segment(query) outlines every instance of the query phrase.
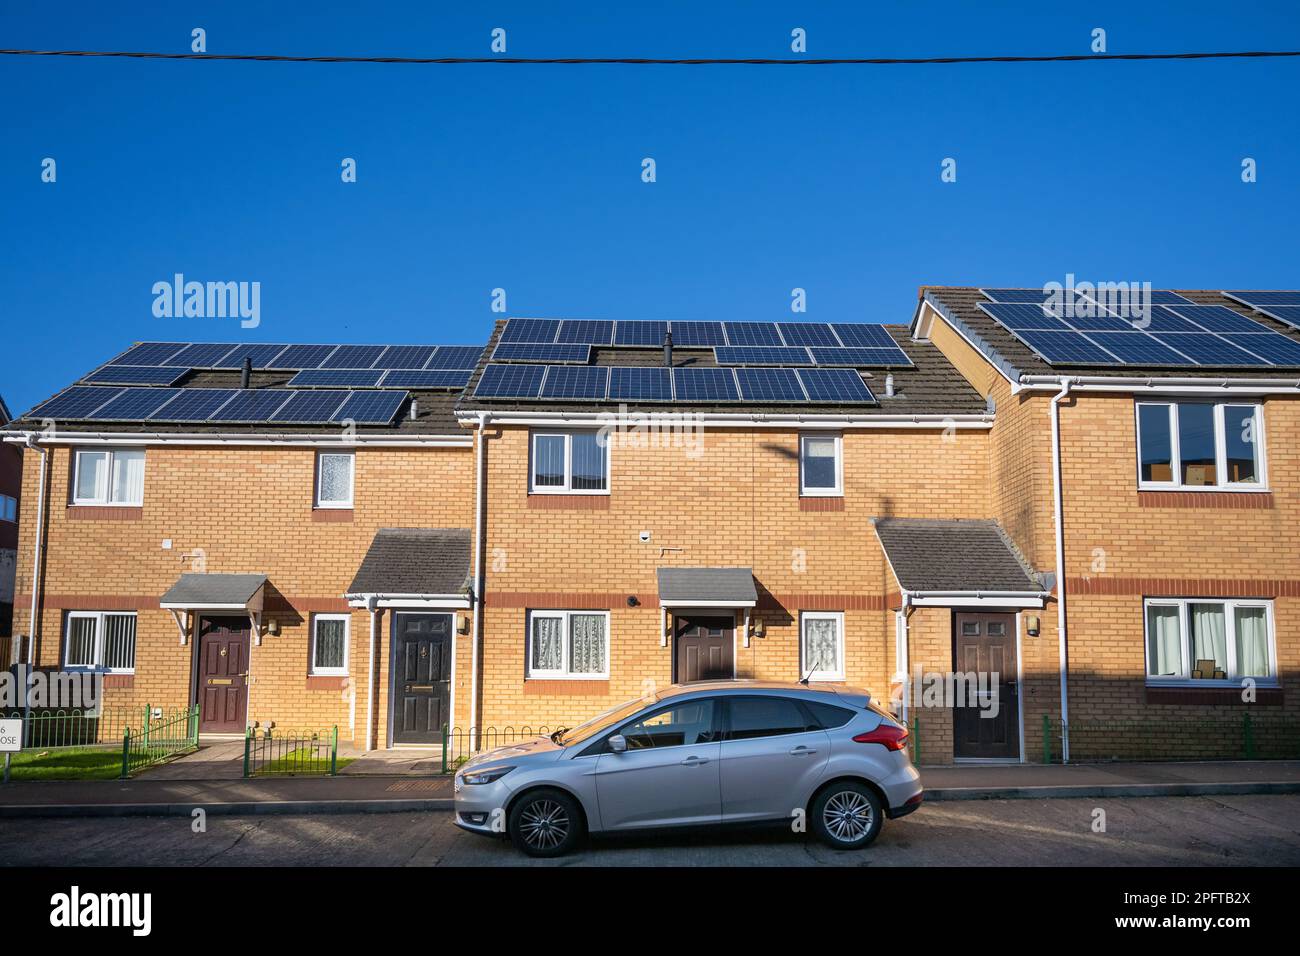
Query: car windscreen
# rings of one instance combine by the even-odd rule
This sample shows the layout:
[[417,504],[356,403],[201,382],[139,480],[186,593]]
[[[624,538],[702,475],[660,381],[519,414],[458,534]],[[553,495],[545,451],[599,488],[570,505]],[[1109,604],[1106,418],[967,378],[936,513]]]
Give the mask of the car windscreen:
[[598,715],[574,728],[567,729],[557,743],[566,747],[583,742],[626,719],[654,701],[648,697],[625,702]]

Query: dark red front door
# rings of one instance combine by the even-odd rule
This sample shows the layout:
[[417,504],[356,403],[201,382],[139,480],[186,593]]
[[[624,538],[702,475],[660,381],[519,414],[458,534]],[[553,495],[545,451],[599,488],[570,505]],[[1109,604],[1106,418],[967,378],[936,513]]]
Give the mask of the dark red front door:
[[247,687],[250,634],[248,618],[240,617],[205,617],[201,619],[198,643],[197,699],[200,709],[200,733],[242,733],[246,730],[247,710]]
[[729,616],[707,616],[686,615],[674,617],[675,668],[674,681],[680,683],[708,680],[729,679],[734,678],[734,618]]
[[[954,614],[954,670],[960,674],[976,674],[980,680],[976,686],[984,693],[980,699],[958,700],[954,709],[954,756],[961,758],[1016,758],[1020,756],[1019,735],[1018,660],[1015,633],[1015,615],[1010,613],[971,613],[959,612]],[[996,712],[988,698],[993,692],[997,695]]]

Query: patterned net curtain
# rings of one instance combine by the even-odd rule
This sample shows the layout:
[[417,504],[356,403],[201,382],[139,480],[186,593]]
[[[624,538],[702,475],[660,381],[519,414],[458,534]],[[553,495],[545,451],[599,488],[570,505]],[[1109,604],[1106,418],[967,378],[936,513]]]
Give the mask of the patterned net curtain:
[[570,651],[570,673],[603,673],[605,669],[605,620],[603,615],[571,615]]
[[533,624],[532,666],[534,670],[557,671],[561,669],[563,664],[562,627],[562,617],[534,617]]
[[342,668],[344,659],[344,637],[345,623],[341,620],[317,620],[316,658],[315,663],[316,668]]
[[836,630],[838,625],[834,619],[824,618],[810,618],[805,620],[808,659],[807,668],[816,672],[838,671]]

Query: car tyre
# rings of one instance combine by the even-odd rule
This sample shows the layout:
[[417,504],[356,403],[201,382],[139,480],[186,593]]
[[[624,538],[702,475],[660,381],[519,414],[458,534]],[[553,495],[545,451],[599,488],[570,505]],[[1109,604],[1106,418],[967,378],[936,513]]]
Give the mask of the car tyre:
[[576,800],[562,791],[553,789],[541,789],[527,793],[515,802],[509,813],[507,827],[509,836],[514,846],[528,856],[544,858],[561,856],[571,851],[581,840],[585,830],[583,814],[580,806]]
[[867,847],[875,840],[881,828],[884,815],[880,799],[870,787],[853,781],[841,781],[832,784],[821,791],[813,801],[810,812],[812,831],[823,843],[837,850],[855,850]]

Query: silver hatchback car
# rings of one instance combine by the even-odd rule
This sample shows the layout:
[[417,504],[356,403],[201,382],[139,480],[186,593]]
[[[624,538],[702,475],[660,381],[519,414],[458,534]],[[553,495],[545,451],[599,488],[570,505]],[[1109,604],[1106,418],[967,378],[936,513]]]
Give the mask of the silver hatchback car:
[[556,856],[571,850],[586,833],[788,820],[801,821],[831,847],[856,850],[872,843],[886,817],[895,818],[916,810],[922,802],[924,788],[904,749],[908,731],[861,690],[795,683],[727,681],[678,685],[612,709],[575,728],[486,752],[466,762],[454,776],[456,823],[464,829],[485,834],[507,833],[517,848],[532,856]]

